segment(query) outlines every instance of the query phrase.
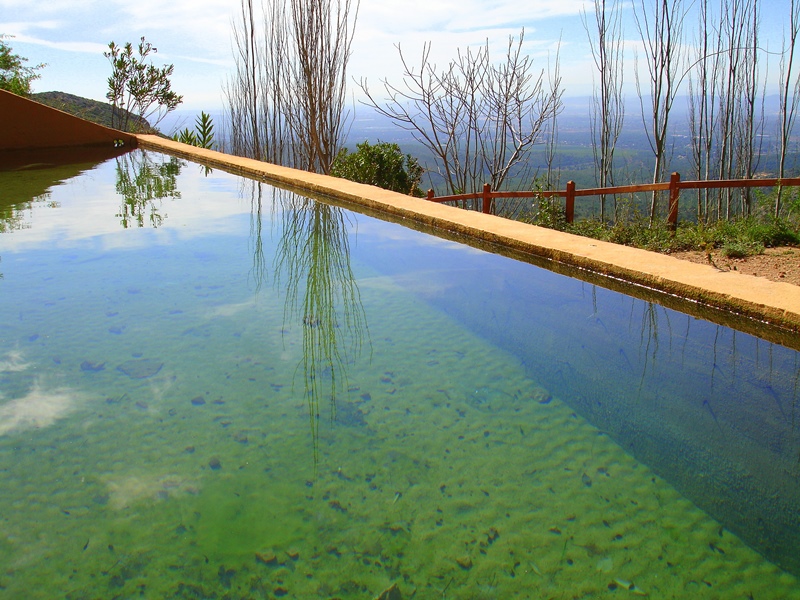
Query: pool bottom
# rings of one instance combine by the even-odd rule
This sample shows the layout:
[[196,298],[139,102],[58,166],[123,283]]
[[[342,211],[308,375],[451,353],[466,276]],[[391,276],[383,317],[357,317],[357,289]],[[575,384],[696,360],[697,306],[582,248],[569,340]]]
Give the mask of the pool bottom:
[[[754,552],[532,380],[510,356],[412,302],[397,289],[366,283],[361,290],[407,328],[392,327],[392,320],[374,319],[370,327],[371,354],[349,364],[347,388],[339,394],[334,418],[325,406],[319,415],[316,463],[306,400],[295,378],[302,331],[284,331],[282,344],[270,342],[283,326],[272,314],[253,324],[222,316],[185,330],[173,348],[162,348],[163,368],[149,377],[133,379],[114,368],[114,359],[99,371],[77,369],[79,355],[61,360],[74,366],[78,379],[50,389],[43,374],[28,401],[73,404],[53,426],[4,432],[2,440],[6,482],[0,500],[5,519],[0,558],[6,567],[0,578],[0,596],[36,598],[157,597],[374,597],[396,583],[403,596],[462,598],[582,596],[615,597],[621,592],[664,598],[797,598],[797,581]],[[18,377],[44,348],[34,342],[15,357]],[[198,354],[210,343],[219,351],[216,366],[196,370]]]

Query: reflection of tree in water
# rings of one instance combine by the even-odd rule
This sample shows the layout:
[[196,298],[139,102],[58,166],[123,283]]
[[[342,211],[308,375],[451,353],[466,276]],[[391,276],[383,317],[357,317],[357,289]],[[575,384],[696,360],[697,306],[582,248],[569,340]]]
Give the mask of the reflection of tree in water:
[[[262,234],[263,224],[263,184],[249,179],[242,179],[244,188],[250,187],[251,206],[250,221],[250,234],[251,252],[253,256],[253,267],[251,272],[255,282],[257,292],[262,286],[268,273],[264,255]],[[273,194],[273,206],[277,206],[277,195],[280,190],[271,187]],[[242,191],[243,197],[246,192]]]
[[[26,219],[26,213],[31,213],[35,205],[44,205],[51,208],[59,208],[59,203],[53,200],[51,192],[47,191],[32,197],[23,191],[16,190],[17,179],[35,177],[26,172],[12,172],[0,173],[0,234],[7,234],[24,229],[28,229],[32,226]],[[4,274],[0,273],[1,280]]]
[[32,227],[25,219],[26,213],[30,213],[36,205],[58,208],[60,204],[52,199],[52,193],[47,191],[33,197],[29,196],[19,197],[3,187],[9,183],[7,179],[3,177],[0,181],[0,233],[7,233]]
[[161,225],[164,217],[159,212],[159,208],[156,204],[157,200],[180,198],[180,193],[177,189],[176,179],[183,164],[178,158],[161,155],[151,155],[143,150],[126,154],[116,158],[116,191],[123,197],[124,201],[117,216],[121,218],[121,223],[124,228],[135,227],[144,227],[146,217],[151,226],[155,228]]
[[[367,323],[358,288],[351,268],[347,218],[343,209],[272,187],[274,205],[282,226],[273,268],[275,285],[285,284],[284,323],[301,327],[303,335],[303,357],[297,372],[302,374],[314,446],[315,464],[317,457],[318,422],[321,415],[321,401],[329,401],[331,419],[335,419],[337,394],[347,389],[347,365],[359,357],[365,338],[369,344]],[[266,278],[266,267],[261,236],[262,185],[255,182],[252,191],[251,234],[253,258],[253,275],[258,289]]]
[[30,226],[25,220],[25,212],[32,209],[34,203],[42,198],[35,198],[31,201],[15,204],[0,204],[0,233],[9,233],[18,230],[29,228]]

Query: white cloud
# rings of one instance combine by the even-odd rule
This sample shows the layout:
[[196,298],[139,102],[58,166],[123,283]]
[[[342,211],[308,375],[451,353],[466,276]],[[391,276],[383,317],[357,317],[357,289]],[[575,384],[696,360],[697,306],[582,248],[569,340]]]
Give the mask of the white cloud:
[[[175,90],[184,95],[184,108],[215,111],[221,106],[221,86],[234,67],[231,47],[232,21],[240,15],[240,0],[66,0],[35,2],[28,0],[0,0],[0,32],[18,35],[20,54],[29,58],[32,64],[49,63],[34,86],[37,91],[56,89],[102,100],[109,67],[101,55],[109,41],[135,42],[143,35],[160,50],[153,60],[157,64],[175,63]],[[586,36],[579,14],[589,0],[441,0],[361,0],[349,73],[355,80],[366,76],[374,86],[384,76],[396,82],[403,73],[395,45],[400,43],[410,59],[418,61],[424,43],[432,42],[431,58],[438,66],[448,63],[459,49],[489,41],[494,53],[502,54],[509,35],[517,35],[523,26],[526,31],[526,50],[536,57],[537,66],[545,67],[548,51],[552,56],[557,39],[562,38],[561,66],[567,96],[591,93],[591,63]],[[781,20],[778,10],[761,14],[764,35],[779,44]],[[630,20],[630,3],[624,3],[625,36],[635,40],[636,32]],[[632,59],[625,69],[631,72]]]
[[184,56],[178,55],[171,58],[177,61],[182,61],[184,60],[190,62],[205,64],[222,67],[233,67],[233,59],[221,59],[205,58],[193,56]]
[[38,45],[57,50],[69,52],[77,52],[93,54],[101,54],[107,50],[107,45],[98,43],[88,42],[64,42],[52,41],[20,34],[15,37],[15,42],[20,42]]
[[58,21],[54,20],[44,20],[42,21],[25,21],[0,23],[0,30],[3,34],[16,38],[21,35],[30,30],[35,29],[55,30],[62,24]]
[[497,28],[515,30],[543,19],[578,15],[583,5],[583,0],[538,0],[522,3],[517,0],[508,0],[489,3],[484,0],[446,1],[433,3],[427,0],[392,0],[379,2],[362,2],[358,26],[382,31],[389,35],[405,35],[411,33],[423,33],[429,37],[432,33],[436,37],[444,33],[478,33],[479,40],[483,33]]

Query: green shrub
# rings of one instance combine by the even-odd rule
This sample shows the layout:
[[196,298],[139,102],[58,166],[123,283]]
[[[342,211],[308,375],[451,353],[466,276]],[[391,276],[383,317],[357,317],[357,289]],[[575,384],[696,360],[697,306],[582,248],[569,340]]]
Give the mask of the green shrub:
[[[775,218],[771,216],[753,216],[727,221],[723,220],[710,224],[682,221],[673,232],[666,221],[657,221],[651,226],[648,220],[634,212],[626,219],[619,219],[613,223],[603,223],[596,219],[587,219],[558,228],[579,235],[659,252],[672,252],[693,250],[706,251],[720,247],[724,255],[733,258],[760,254],[767,247],[800,245],[800,229],[787,218]],[[537,224],[550,227],[548,219],[540,219]]]
[[201,110],[201,114],[196,119],[196,126],[194,132],[187,127],[173,135],[172,139],[179,142],[207,149],[212,149],[214,140],[213,125],[212,117]]
[[742,258],[763,253],[765,247],[761,244],[756,242],[747,242],[739,240],[736,240],[727,242],[722,245],[722,255],[728,258]]
[[418,197],[425,196],[419,188],[423,170],[417,160],[410,155],[404,155],[396,143],[381,142],[371,145],[366,141],[357,145],[357,152],[351,153],[344,147],[335,158],[330,174],[339,177],[353,181],[377,186],[386,189]]

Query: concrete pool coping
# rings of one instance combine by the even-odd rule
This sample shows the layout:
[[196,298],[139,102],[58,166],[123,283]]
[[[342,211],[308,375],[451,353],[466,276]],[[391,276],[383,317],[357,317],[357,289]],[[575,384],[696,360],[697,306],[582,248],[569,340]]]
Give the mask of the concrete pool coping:
[[607,281],[613,289],[627,285],[641,288],[669,299],[665,304],[679,304],[679,310],[709,319],[707,307],[728,314],[710,319],[795,348],[800,344],[800,287],[731,271],[723,272],[710,265],[697,264],[661,254],[557,231],[481,213],[440,204],[367,185],[195,147],[151,135],[137,135],[139,147],[163,152],[248,177],[341,201],[392,217],[397,221],[418,224],[444,234],[489,245],[492,250],[540,259],[577,270],[593,282]]

